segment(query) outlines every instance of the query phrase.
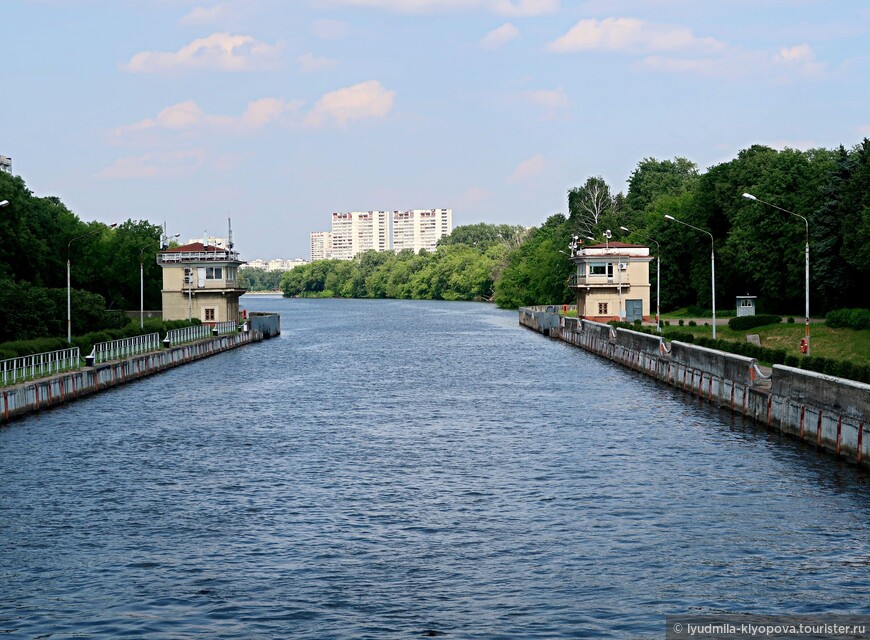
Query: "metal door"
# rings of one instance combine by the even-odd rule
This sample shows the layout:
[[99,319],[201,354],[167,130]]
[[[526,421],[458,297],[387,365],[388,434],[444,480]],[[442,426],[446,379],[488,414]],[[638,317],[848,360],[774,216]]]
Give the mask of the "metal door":
[[626,300],[625,305],[626,319],[628,322],[632,322],[637,319],[643,320],[643,311],[642,300],[637,300]]

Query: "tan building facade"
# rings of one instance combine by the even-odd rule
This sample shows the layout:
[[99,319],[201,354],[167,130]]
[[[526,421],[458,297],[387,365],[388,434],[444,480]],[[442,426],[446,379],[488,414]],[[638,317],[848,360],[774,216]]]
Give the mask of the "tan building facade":
[[631,322],[637,319],[647,321],[651,319],[649,265],[652,259],[648,247],[617,242],[578,248],[571,257],[577,267],[576,273],[571,277],[570,286],[576,293],[578,317],[601,322],[620,320]]
[[162,307],[164,320],[198,318],[204,323],[239,321],[239,297],[247,291],[238,287],[238,267],[245,263],[239,259],[238,253],[222,247],[204,245],[198,242],[164,250],[159,253],[157,259],[163,271]]

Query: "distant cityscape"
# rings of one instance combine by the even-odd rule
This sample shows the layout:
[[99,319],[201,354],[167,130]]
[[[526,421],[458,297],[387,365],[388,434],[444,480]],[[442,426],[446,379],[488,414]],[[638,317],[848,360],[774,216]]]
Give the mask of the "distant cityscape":
[[440,238],[452,232],[452,209],[416,209],[403,211],[364,211],[333,213],[331,231],[317,231],[310,234],[310,260],[331,259],[351,260],[358,254],[371,250],[400,252],[407,249],[418,253],[422,250],[434,251]]
[[[452,232],[452,209],[413,209],[415,210],[332,212],[331,230],[310,232],[310,259],[254,259],[239,268],[259,268],[268,271],[288,270],[317,260],[332,259],[349,260],[366,251],[394,251],[411,250],[418,254],[421,250],[432,251],[436,249],[438,240]],[[208,238],[211,244],[222,247],[223,238]]]

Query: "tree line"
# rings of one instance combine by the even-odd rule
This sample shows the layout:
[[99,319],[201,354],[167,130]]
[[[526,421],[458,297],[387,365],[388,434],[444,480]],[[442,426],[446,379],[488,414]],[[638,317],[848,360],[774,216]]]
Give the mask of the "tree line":
[[102,223],[82,221],[56,197],[36,197],[21,178],[0,172],[0,201],[7,200],[9,204],[0,208],[0,342],[64,335],[66,330],[66,276],[68,258],[70,263],[71,299],[75,332],[80,333],[127,325],[123,310],[139,308],[140,286],[140,258],[143,266],[145,308],[161,308],[162,269],[156,263],[162,232],[161,227],[146,221],[127,220],[112,228]]
[[[604,231],[612,230],[612,239],[654,246],[649,239],[659,242],[661,258],[661,308],[667,310],[692,305],[712,307],[710,237],[664,218],[666,214],[712,233],[716,259],[716,307],[733,306],[736,295],[758,295],[760,311],[800,314],[804,307],[806,227],[802,219],[743,196],[744,192],[804,217],[808,220],[811,270],[810,281],[811,315],[823,315],[829,310],[847,307],[870,307],[866,282],[870,274],[870,139],[849,149],[776,150],[759,144],[739,152],[736,158],[700,172],[694,163],[679,157],[672,160],[642,159],[631,174],[626,193],[614,193],[601,177],[593,176],[567,194],[568,215],[556,214],[531,233],[525,243],[509,256],[507,268],[495,286],[495,301],[502,307],[572,301],[566,278],[574,269],[563,253],[575,234],[581,242],[604,242]],[[655,263],[651,263],[651,279],[655,279]]]
[[284,273],[280,287],[286,296],[425,299],[448,300],[492,300],[494,288],[507,264],[509,254],[521,244],[527,232],[522,226],[483,224],[459,226],[449,235],[440,240],[435,252],[403,250],[397,253],[369,251],[359,255],[353,260],[323,260],[300,266]]

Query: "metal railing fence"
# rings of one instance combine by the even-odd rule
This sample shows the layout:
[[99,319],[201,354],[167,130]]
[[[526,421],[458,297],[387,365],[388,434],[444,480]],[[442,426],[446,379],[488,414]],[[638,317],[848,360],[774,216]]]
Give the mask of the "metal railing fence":
[[79,347],[18,357],[0,361],[0,381],[2,385],[13,384],[65,371],[78,369],[81,365]]
[[99,343],[95,344],[91,354],[95,359],[95,363],[100,363],[135,355],[142,353],[153,351],[158,351],[162,348],[159,333],[153,333]]
[[231,321],[226,321],[224,322],[219,322],[214,324],[212,328],[216,329],[219,335],[231,333],[236,333],[238,329],[238,323]]
[[211,327],[208,325],[193,325],[195,326],[185,327],[179,329],[169,330],[166,335],[166,339],[168,339],[171,346],[188,342],[204,339],[211,336]]

